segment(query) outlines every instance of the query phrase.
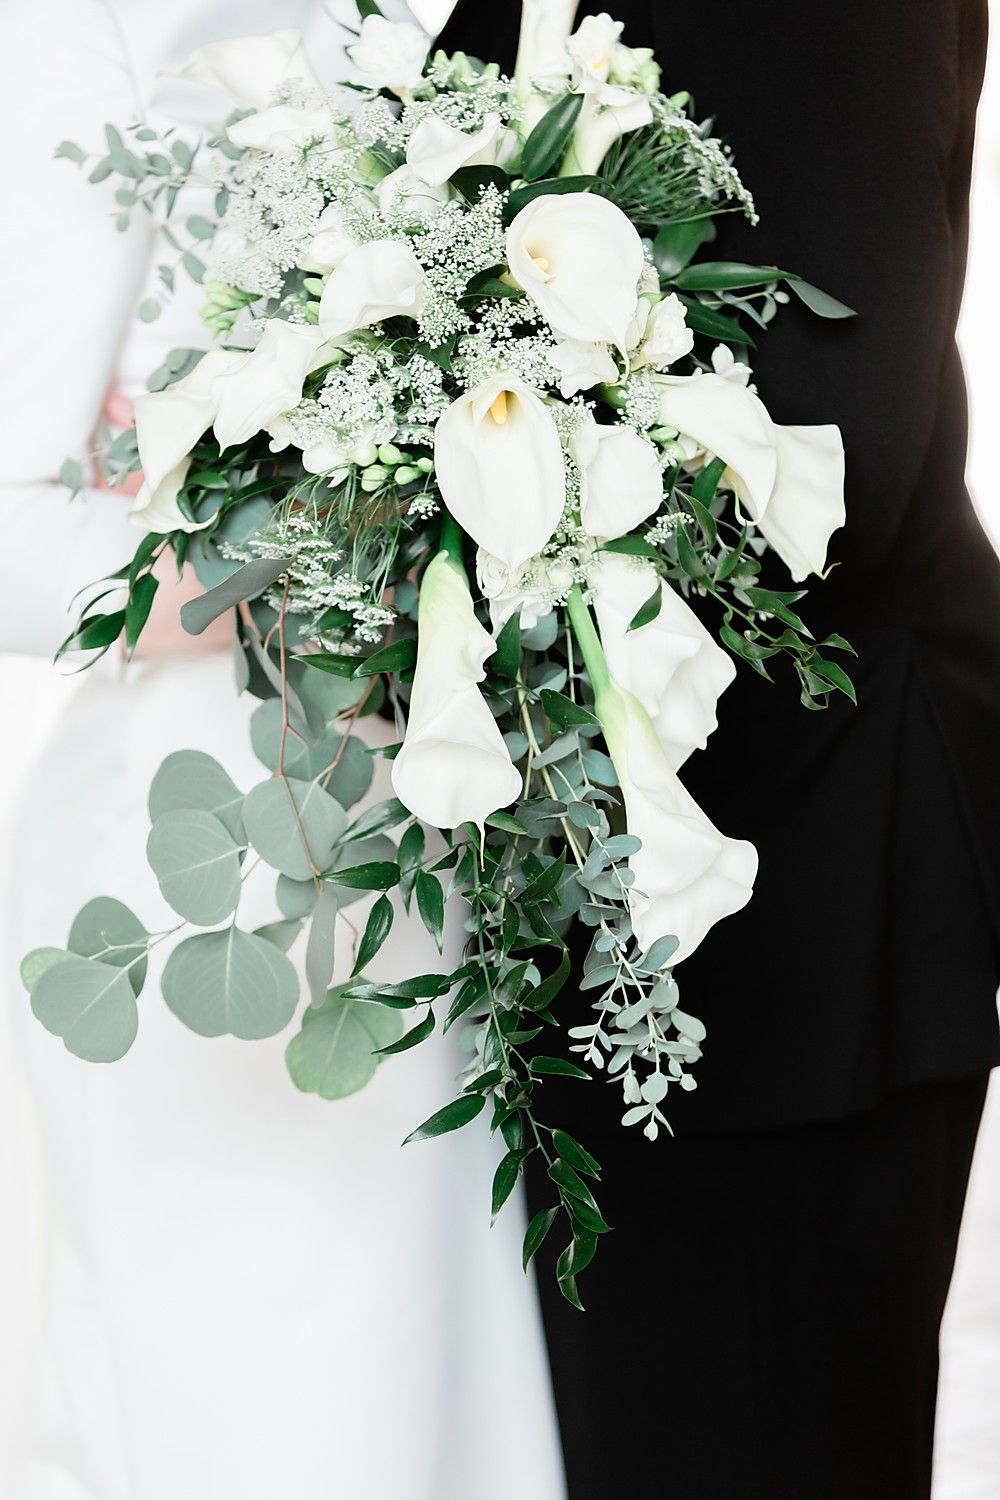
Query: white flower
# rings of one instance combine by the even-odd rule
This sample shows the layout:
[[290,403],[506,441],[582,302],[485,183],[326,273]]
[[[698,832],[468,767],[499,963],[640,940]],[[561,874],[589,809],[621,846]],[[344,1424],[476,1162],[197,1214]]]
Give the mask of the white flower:
[[840,431],[834,426],[782,428],[773,422],[756,393],[733,379],[713,373],[686,377],[660,376],[655,379],[661,394],[661,419],[726,462],[729,479],[747,513],[788,567],[795,581],[802,581],[809,572],[822,572],[831,533],[844,524],[844,456]]
[[[787,426],[773,425],[777,454],[777,478],[766,508],[755,517],[759,530],[788,567],[794,582],[804,581],[810,573],[823,573],[831,534],[845,524],[844,482],[845,460],[841,434],[837,425]],[[734,488],[748,511],[753,516],[752,498],[737,475]]]
[[468,585],[462,572],[444,551],[430,562],[421,581],[418,612],[418,650],[404,743],[392,764],[391,781],[397,797],[411,812],[436,828],[449,829],[470,821],[482,829],[486,816],[516,799],[522,790],[521,776],[513,765],[498,726],[478,687],[485,675],[483,664],[496,648],[494,640],[476,618]]
[[512,149],[516,149],[516,140],[503,124],[500,114],[492,113],[487,115],[481,127],[473,133],[467,133],[437,116],[429,115],[418,124],[407,145],[406,163],[418,177],[431,186],[439,186],[445,183],[462,167],[474,165],[499,165],[510,162]]
[[586,342],[607,342],[624,351],[629,327],[638,305],[638,282],[644,266],[644,252],[639,235],[626,216],[605,198],[587,193],[539,195],[517,214],[508,229],[506,243],[509,268],[516,282],[524,289],[551,328],[561,336]]
[[423,179],[409,166],[404,164],[387,175],[376,187],[375,194],[383,217],[406,216],[413,225],[428,225],[438,214],[442,206],[450,200],[453,191],[446,185],[433,186]]
[[603,83],[588,91],[575,129],[567,159],[567,168],[576,173],[591,175],[597,173],[612,145],[624,135],[651,124],[653,117],[649,98],[645,93],[609,83]]
[[499,631],[515,612],[520,611],[521,630],[530,630],[543,618],[551,613],[556,599],[565,595],[574,582],[573,568],[561,558],[536,557],[517,568],[512,568],[480,547],[477,554],[477,577],[483,596],[489,602],[491,621],[495,631]]
[[623,23],[616,21],[607,13],[585,16],[577,30],[567,41],[566,48],[571,62],[574,89],[587,91],[608,79],[614,51],[624,28]]
[[302,109],[287,105],[275,105],[245,117],[227,128],[226,132],[231,142],[237,146],[275,153],[298,151],[314,142],[335,137],[337,132],[328,110],[322,108]]
[[330,203],[323,210],[316,223],[314,235],[299,261],[300,268],[314,273],[325,274],[332,270],[357,243],[345,227],[343,211],[337,203]]
[[684,306],[675,294],[671,293],[651,308],[642,336],[634,363],[645,363],[655,368],[664,369],[692,352],[694,340],[692,330],[687,326]]
[[457,399],[438,419],[435,436],[435,473],[447,509],[477,543],[512,568],[516,568],[544,547],[560,522],[565,504],[565,464],[558,432],[547,407],[519,376],[501,372]]
[[713,350],[711,356],[711,363],[714,372],[721,377],[745,386],[749,384],[752,372],[749,366],[736,360],[732,351],[727,345],[719,344]]
[[617,365],[607,345],[557,337],[555,347],[550,354],[550,362],[558,373],[559,392],[567,399],[580,392],[592,389],[595,385],[615,382],[618,375]]
[[619,777],[629,830],[642,840],[642,848],[628,860],[635,879],[628,898],[635,938],[647,950],[659,937],[673,935],[680,941],[672,962],[677,964],[692,954],[716,921],[743,908],[749,901],[757,869],[757,852],[750,843],[726,838],[714,826],[680,782],[667,757],[648,713],[634,696],[612,682],[598,691],[596,706],[610,754]]
[[604,539],[617,538],[631,531],[660,507],[663,495],[663,478],[655,446],[630,428],[618,425],[604,425],[592,420],[579,425],[570,438],[568,446],[581,475],[580,498],[581,525],[590,535]]
[[610,82],[636,87],[649,94],[656,93],[659,87],[661,71],[652,48],[632,48],[618,41],[612,49],[610,70],[608,76]]
[[300,400],[306,375],[326,361],[320,352],[327,339],[315,326],[294,324],[273,317],[266,323],[259,345],[215,378],[212,388],[218,405],[213,430],[222,449],[244,442],[267,427],[279,414],[296,406]]
[[589,575],[594,607],[608,664],[616,683],[637,698],[652,718],[671,767],[677,772],[694,749],[703,749],[717,726],[716,701],[737,675],[734,660],[716,642],[685,601],[666,582],[659,582],[661,604],[658,616],[632,632],[628,628],[638,609],[657,589],[657,572],[650,563],[605,552]]
[[301,32],[295,28],[287,28],[262,36],[251,36],[210,43],[198,49],[177,69],[167,70],[167,75],[188,79],[219,88],[243,108],[264,109],[280,85],[298,79],[306,88],[320,88],[320,83],[305,53]]
[[514,76],[521,105],[522,129],[526,136],[549,107],[546,91],[553,89],[569,78],[570,64],[566,43],[573,26],[578,0],[523,0],[519,41]]
[[321,297],[318,324],[328,338],[338,338],[349,332],[368,327],[392,316],[419,317],[428,291],[425,275],[410,246],[400,241],[386,239],[361,244],[344,255],[332,272]]
[[367,15],[361,23],[359,43],[347,48],[348,55],[359,71],[361,83],[373,89],[386,89],[404,98],[420,83],[431,40],[420,27],[408,22],[392,22],[379,15]]
[[245,356],[237,351],[215,350],[205,354],[191,373],[163,391],[138,395],[134,403],[136,438],[144,480],[129,511],[131,518],[151,532],[164,533],[176,530],[192,532],[209,522],[192,523],[180,510],[176,500],[189,466],[191,450],[214,421],[218,405],[214,381],[219,374],[240,364]]

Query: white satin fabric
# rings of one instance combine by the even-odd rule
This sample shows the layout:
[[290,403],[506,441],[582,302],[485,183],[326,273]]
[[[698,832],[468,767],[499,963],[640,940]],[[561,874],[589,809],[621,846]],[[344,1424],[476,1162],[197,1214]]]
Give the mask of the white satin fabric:
[[[450,1038],[387,1062],[366,1092],[334,1105],[297,1093],[283,1070],[284,1037],[254,1044],[194,1037],[163,1007],[153,974],[142,999],[139,1040],[123,1062],[105,1069],[78,1062],[34,1022],[14,971],[16,955],[37,944],[64,942],[72,914],[92,893],[118,895],[153,928],[170,919],[143,858],[147,782],[164,754],[187,745],[214,753],[244,789],[267,773],[251,758],[246,722],[252,703],[234,698],[227,659],[211,656],[121,670],[112,662],[82,682],[20,792],[7,848],[3,987],[18,1071],[28,1078],[38,1124],[39,1160],[29,1164],[40,1229],[32,1238],[23,1208],[0,1253],[41,1291],[23,1337],[0,1344],[5,1389],[20,1396],[13,1457],[0,1477],[0,1493],[14,1500],[258,1500],[563,1500],[564,1486],[534,1288],[518,1265],[524,1210],[516,1200],[489,1229],[489,1182],[497,1152],[484,1127],[400,1150],[402,1136],[453,1095],[460,1059]],[[319,3],[33,0],[3,13],[0,102],[5,148],[5,324],[0,369],[5,430],[0,447],[0,649],[48,655],[70,623],[64,604],[75,588],[125,561],[138,538],[121,497],[92,490],[71,504],[55,480],[62,459],[84,453],[108,387],[136,390],[165,347],[197,340],[195,328],[132,323],[152,248],[142,225],[119,237],[108,220],[107,192],[85,186],[73,166],[48,160],[61,137],[98,142],[104,119],[129,119],[146,101],[154,72],[209,39],[300,23],[321,77],[335,77],[340,50]],[[401,917],[378,965],[391,978],[440,963],[420,926]],[[156,113],[208,117],[221,103],[190,84],[154,96]],[[273,915],[265,871],[249,882],[247,924]],[[25,1176],[25,1140],[5,1154]],[[341,926],[341,967],[349,965],[350,929]]]

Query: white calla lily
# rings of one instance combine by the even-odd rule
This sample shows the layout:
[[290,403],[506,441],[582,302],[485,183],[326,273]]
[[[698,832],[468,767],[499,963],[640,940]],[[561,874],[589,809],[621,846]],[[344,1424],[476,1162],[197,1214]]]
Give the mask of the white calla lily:
[[[846,523],[844,493],[845,457],[841,433],[837,425],[785,426],[773,424],[778,459],[776,482],[765,510],[757,519],[759,530],[788,567],[793,580],[800,583],[811,574],[824,572],[831,534]],[[750,496],[744,493],[739,477],[734,487],[751,514]]]
[[429,225],[452,196],[452,190],[447,184],[431,185],[405,163],[387,175],[375,188],[375,196],[383,217],[405,220],[409,225]]
[[795,582],[823,569],[830,537],[845,522],[843,445],[839,429],[832,425],[812,427],[782,427],[774,423],[757,395],[738,380],[714,373],[683,377],[657,376],[661,419],[727,463],[731,481],[744,509],[788,567]]
[[320,352],[326,342],[324,333],[312,325],[296,324],[274,318],[267,322],[259,345],[217,376],[213,384],[217,407],[213,428],[221,449],[244,442],[266,428],[281,414],[299,404],[306,375],[325,361]]
[[226,93],[242,108],[262,109],[269,105],[276,90],[285,83],[298,79],[306,88],[320,88],[320,83],[306,55],[301,32],[296,28],[285,28],[264,36],[251,36],[210,43],[198,49],[178,68],[166,71],[166,75],[187,79],[215,87]]
[[564,175],[592,175],[597,173],[611,147],[623,136],[651,124],[653,119],[652,109],[648,96],[643,92],[609,83],[603,83],[587,92],[563,168]]
[[392,765],[391,780],[396,796],[411,812],[436,828],[449,829],[470,821],[482,829],[486,816],[516,799],[522,788],[521,775],[514,766],[498,726],[478,687],[485,677],[484,662],[495,649],[495,641],[476,618],[469,586],[460,565],[444,550],[429,563],[420,585],[417,657],[404,742]]
[[[604,552],[589,577],[601,640],[612,676],[619,685],[636,697],[652,718],[670,764],[676,772],[695,749],[703,749],[717,726],[716,710],[719,697],[737,675],[733,658],[720,647],[686,602],[665,582],[658,582],[655,568],[648,562]],[[652,596],[658,585],[660,593],[660,611],[652,621],[631,632],[629,626],[641,604]]]
[[359,74],[359,81],[369,88],[388,90],[404,98],[419,85],[430,46],[430,38],[420,27],[408,22],[392,22],[379,15],[370,14],[362,20],[358,42],[346,49]]
[[631,428],[619,425],[604,425],[592,420],[583,423],[574,431],[569,441],[570,452],[580,472],[580,509],[582,526],[590,535],[604,539],[617,538],[632,530],[659,509],[663,496],[663,477],[655,446]]
[[314,234],[299,262],[300,268],[319,274],[329,273],[357,243],[345,227],[343,210],[338,203],[330,203],[323,210],[316,223]]
[[314,142],[329,139],[336,135],[336,128],[327,109],[302,109],[287,105],[275,105],[245,117],[227,128],[226,133],[232,144],[244,149],[248,148],[275,153],[298,151]]
[[394,316],[419,317],[427,294],[426,276],[411,248],[400,241],[385,239],[360,244],[343,256],[332,272],[322,295],[319,310],[319,326],[328,338],[334,339]]
[[435,470],[440,491],[450,513],[481,547],[515,569],[543,548],[557,528],[565,506],[565,462],[557,428],[544,402],[519,376],[501,372],[459,398],[439,417],[435,434]]
[[417,125],[410,138],[406,152],[406,164],[423,181],[434,188],[446,183],[462,167],[476,165],[500,165],[511,159],[511,134],[504,125],[499,114],[490,113],[478,130],[469,134],[437,116],[429,115]]
[[140,394],[134,401],[136,440],[144,481],[131,506],[130,517],[151,532],[163,533],[174,530],[195,531],[209,522],[192,523],[179,508],[176,499],[188,471],[190,451],[214,421],[219,406],[214,384],[217,376],[239,365],[245,356],[238,351],[216,350],[206,353],[191,373],[162,391]]
[[640,237],[628,218],[609,200],[590,193],[546,194],[533,199],[515,217],[507,231],[506,247],[510,272],[557,335],[585,342],[610,343],[624,352],[630,327],[639,303],[638,285],[646,261]]
[[547,92],[569,77],[571,66],[566,44],[572,30],[579,0],[523,0],[518,49],[513,77],[521,105],[521,120],[523,132],[526,136],[549,107]]
[[598,693],[597,712],[621,786],[628,828],[642,840],[642,848],[628,860],[635,881],[628,894],[634,937],[647,950],[659,937],[673,935],[680,942],[671,963],[678,964],[693,953],[717,921],[742,909],[750,901],[758,864],[757,852],[751,843],[726,837],[713,824],[682,785],[663,748],[651,718],[636,697],[612,683]]
[[618,379],[618,368],[608,345],[556,337],[555,347],[550,354],[550,361],[557,373],[560,392],[566,400],[580,392],[592,389],[595,385],[612,383]]

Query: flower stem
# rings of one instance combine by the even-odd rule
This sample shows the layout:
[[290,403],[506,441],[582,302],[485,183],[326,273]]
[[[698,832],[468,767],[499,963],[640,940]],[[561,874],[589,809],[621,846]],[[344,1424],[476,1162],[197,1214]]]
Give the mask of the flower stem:
[[447,553],[452,564],[464,574],[464,567],[462,555],[463,532],[458,523],[447,511],[443,511],[440,542],[441,550]]
[[612,687],[612,680],[604,650],[589,608],[584,600],[579,585],[575,583],[569,593],[566,607],[568,617],[592,683],[596,698],[600,697],[601,693]]

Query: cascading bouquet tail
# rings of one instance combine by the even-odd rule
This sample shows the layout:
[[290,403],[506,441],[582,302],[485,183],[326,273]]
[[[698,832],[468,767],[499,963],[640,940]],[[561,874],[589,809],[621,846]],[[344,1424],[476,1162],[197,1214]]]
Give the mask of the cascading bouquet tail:
[[[575,21],[569,0],[526,0],[515,78],[461,54],[428,53],[427,37],[359,2],[353,86],[324,89],[293,30],[202,47],[179,72],[226,91],[237,106],[214,137],[193,145],[143,124],[108,132],[108,151],[95,161],[72,142],[59,148],[98,181],[116,176],[119,228],[138,210],[159,215],[169,252],[158,272],[165,298],[180,268],[205,285],[213,349],[172,351],[135,404],[135,428],[107,445],[100,462],[112,483],[142,469],[132,513],[145,535],[109,586],[119,597],[88,607],[63,651],[97,655],[121,638],[131,654],[151,610],[160,556],[192,564],[206,591],[181,611],[189,632],[232,613],[238,687],[260,699],[251,727],[263,779],[244,794],[212,758],[190,750],[168,756],[151,786],[148,860],[186,935],[167,956],[161,993],[179,1019],[202,1035],[273,1036],[300,1010],[300,973],[286,950],[300,945],[306,1000],[286,1056],[296,1086],[335,1099],[363,1085],[381,1060],[461,1021],[469,1060],[456,1097],[412,1133],[415,1141],[460,1127],[487,1110],[506,1147],[491,1188],[496,1214],[534,1151],[546,1160],[554,1206],[532,1219],[523,1248],[526,1266],[561,1213],[569,1234],[555,1272],[569,1301],[606,1225],[594,1195],[600,1166],[582,1145],[543,1118],[545,1076],[604,1077],[623,1092],[625,1123],[656,1139],[669,1088],[692,1089],[705,1026],[681,1009],[674,970],[718,921],[750,900],[757,862],[754,847],[717,830],[678,774],[715,728],[717,701],[741,662],[765,678],[778,657],[791,663],[807,708],[854,690],[831,652],[851,649],[839,636],[816,641],[796,611],[806,576],[824,570],[830,534],[843,523],[843,452],[837,428],[775,425],[752,384],[748,351],[790,293],[827,318],[851,312],[790,272],[703,258],[718,214],[755,212],[725,148],[692,118],[688,95],[664,96],[651,52],[627,47],[607,14]],[[123,903],[101,896],[80,911],[65,947],[32,952],[23,967],[35,1015],[79,1057],[110,1062],[132,1045],[149,949],[177,932],[151,933]],[[378,978],[377,956],[400,912],[414,907],[443,955],[440,972]],[[276,876],[274,921],[250,933],[236,921],[243,884]],[[336,914],[361,897],[369,904],[334,988]],[[572,925],[591,934],[578,1001],[566,1003]],[[373,802],[369,790],[377,757],[389,759],[393,796]],[[190,184],[215,192],[212,213],[183,208]],[[397,728],[382,747],[364,726],[376,712]]]

